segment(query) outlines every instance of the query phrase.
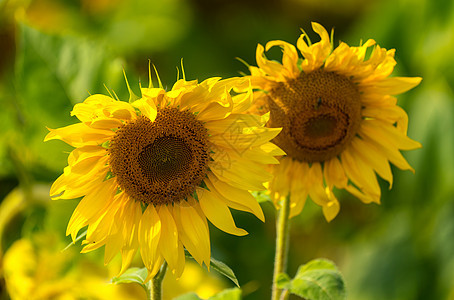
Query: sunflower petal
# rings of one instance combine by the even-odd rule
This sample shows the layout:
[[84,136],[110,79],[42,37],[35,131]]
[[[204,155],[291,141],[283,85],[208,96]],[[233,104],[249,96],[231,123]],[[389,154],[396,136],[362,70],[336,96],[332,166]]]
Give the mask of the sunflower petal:
[[47,141],[55,139],[59,139],[70,145],[74,147],[79,147],[89,145],[99,145],[106,141],[111,139],[115,133],[113,131],[97,129],[92,128],[83,123],[79,123],[56,129],[52,129],[48,128],[49,132],[43,141]]
[[256,53],[256,57],[257,65],[264,71],[271,76],[272,76],[278,79],[282,77],[282,75],[281,75],[284,70],[284,66],[279,63],[272,61],[269,60],[265,57],[264,52],[264,47],[260,44],[257,45]]
[[283,51],[283,55],[282,60],[284,68],[283,73],[287,78],[293,78],[297,77],[300,73],[300,71],[297,66],[298,58],[298,54],[296,50],[295,46],[286,42],[278,40],[274,40],[276,41],[271,41],[266,44],[265,50],[268,51],[271,47],[278,46],[282,47]]
[[422,78],[420,77],[393,77],[387,78],[382,80],[378,82],[374,82],[374,89],[383,94],[397,95],[405,92],[415,87],[421,82]]
[[372,168],[365,163],[361,157],[354,156],[354,152],[347,147],[341,154],[342,165],[347,175],[359,188],[363,190],[367,190],[371,195],[378,196],[374,199],[379,199],[381,193],[380,188],[377,181],[376,176]]
[[162,258],[159,251],[158,252],[158,247],[160,240],[162,228],[162,224],[160,218],[153,205],[148,205],[147,209],[144,211],[140,221],[138,232],[139,232],[138,239],[139,237],[140,250],[143,262],[148,271],[148,276],[146,280],[148,280],[155,276],[159,269],[162,263]]
[[239,236],[243,236],[247,234],[247,233],[244,229],[238,228],[236,226],[228,206],[215,196],[215,194],[207,190],[203,189],[198,189],[197,192],[199,202],[202,210],[210,222],[218,228],[227,233]]
[[[121,251],[122,260],[122,264],[120,272],[118,276],[124,273],[129,267],[139,247],[139,242],[138,238],[140,221],[142,216],[142,211],[140,203],[136,202],[131,199],[123,200],[129,202],[124,205],[124,208],[119,217],[119,219],[126,220],[122,223],[121,230],[124,242]],[[124,198],[127,198],[126,194]]]
[[257,201],[248,191],[239,189],[232,186],[217,179],[216,177],[209,173],[207,179],[204,180],[210,190],[211,191],[219,194],[218,197],[222,200],[229,206],[236,209],[252,213],[263,222],[265,221],[264,215],[262,209]]
[[351,143],[352,149],[356,154],[353,155],[358,156],[363,158],[365,162],[371,166],[382,178],[388,181],[390,185],[390,190],[393,182],[393,177],[389,163],[387,159],[384,154],[380,151],[372,144],[368,144],[362,140],[358,138],[354,138]]
[[115,193],[117,186],[114,180],[110,179],[101,183],[98,189],[93,191],[85,196],[80,202],[74,211],[68,224],[66,234],[67,235],[71,234],[73,241],[75,240],[78,232],[84,226],[88,225],[89,221],[93,219],[100,212],[102,212],[105,207],[108,206]]
[[203,263],[208,266],[210,262],[211,253],[210,248],[210,240],[206,218],[200,216],[194,207],[185,202],[181,202],[180,205],[174,205],[174,212],[176,222],[179,228],[180,238],[186,248],[200,265]]
[[386,122],[379,120],[364,120],[361,124],[360,130],[359,131],[360,135],[364,135],[372,139],[385,143],[392,145],[398,149],[407,150],[411,150],[421,148],[421,144],[411,139],[400,131],[394,126]]
[[337,187],[338,188],[344,188],[347,186],[348,180],[347,176],[346,176],[341,164],[338,158],[336,157],[331,158],[331,159],[324,162],[324,176],[326,183],[328,187],[332,188],[333,185]]
[[152,99],[149,98],[145,99],[144,97],[133,102],[132,105],[133,106],[139,109],[143,116],[144,116],[153,121],[156,119],[157,113],[157,109],[155,103]]
[[172,215],[166,205],[161,205],[158,210],[158,214],[161,221],[161,233],[163,238],[159,242],[159,249],[161,254],[167,262],[170,268],[174,274],[177,273],[179,257],[178,244],[178,230]]

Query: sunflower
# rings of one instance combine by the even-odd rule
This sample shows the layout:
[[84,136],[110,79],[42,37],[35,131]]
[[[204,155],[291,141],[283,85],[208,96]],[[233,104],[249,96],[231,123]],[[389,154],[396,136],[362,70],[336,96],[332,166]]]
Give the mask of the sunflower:
[[[281,130],[263,127],[269,117],[252,115],[245,113],[252,101],[252,90],[249,80],[244,78],[210,78],[200,83],[188,80],[178,79],[170,91],[165,91],[160,82],[158,87],[141,88],[142,97],[129,103],[101,94],[91,95],[82,103],[76,104],[71,114],[79,119],[80,123],[50,130],[45,140],[59,139],[76,148],[69,154],[68,164],[63,173],[52,185],[50,193],[53,199],[66,199],[83,197],[71,216],[66,232],[74,241],[82,228],[88,226],[82,253],[105,246],[105,261],[106,265],[119,251],[122,257],[121,275],[128,267],[139,248],[141,257],[149,273],[146,282],[154,276],[165,261],[177,278],[182,274],[185,262],[185,248],[200,265],[210,266],[210,240],[207,219],[220,230],[238,236],[247,235],[246,231],[236,226],[229,208],[250,212],[264,222],[264,216],[260,206],[248,190],[264,190],[263,183],[271,179],[271,174],[266,172],[266,164],[279,162],[274,156],[283,155],[283,151],[270,142]],[[231,97],[232,88],[249,90]]]
[[[418,85],[422,78],[398,77],[389,77],[396,63],[394,58],[395,50],[387,50],[378,46],[372,38],[356,48],[341,42],[335,50],[327,32],[320,24],[312,23],[313,30],[322,38],[319,42],[312,44],[304,31],[297,42],[297,47],[304,58],[299,58],[296,47],[284,41],[269,41],[265,48],[259,44],[256,51],[257,67],[250,67],[252,86],[257,89],[251,111],[261,114],[270,112],[269,126],[284,128],[273,141],[288,154],[280,158],[280,164],[271,166],[274,176],[269,185],[272,199],[278,205],[281,199],[290,195],[291,216],[299,215],[308,196],[317,204],[322,207],[325,218],[330,221],[339,213],[340,205],[333,192],[334,188],[344,189],[365,203],[379,203],[381,193],[376,174],[388,181],[391,189],[393,178],[389,162],[401,169],[414,171],[401,154],[399,150],[409,150],[421,147],[419,143],[407,137],[408,116],[404,110],[398,106],[394,95],[400,94]],[[283,53],[282,63],[266,59],[264,52],[275,46],[281,46]]]

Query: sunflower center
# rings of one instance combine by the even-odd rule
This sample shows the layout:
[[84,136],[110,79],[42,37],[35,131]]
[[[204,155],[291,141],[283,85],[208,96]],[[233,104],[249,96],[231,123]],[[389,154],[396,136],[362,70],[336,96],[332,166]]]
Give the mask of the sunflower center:
[[190,169],[193,157],[191,150],[181,139],[170,136],[164,136],[166,137],[157,138],[152,144],[148,145],[139,153],[138,160],[139,166],[142,171],[143,175],[151,181],[169,181],[178,176],[189,169]]
[[303,73],[297,78],[279,84],[269,92],[268,103],[270,111],[270,127],[283,127],[282,131],[274,140],[287,154],[297,160],[310,162],[326,160],[341,153],[356,134],[361,120],[361,107],[360,94],[355,84],[345,76],[321,70],[317,70],[307,74]]
[[206,129],[200,121],[196,120],[194,115],[187,111],[181,111],[175,108],[158,109],[157,117],[153,123],[143,115],[119,128],[111,142],[109,151],[112,173],[117,177],[117,181],[121,188],[131,197],[147,204],[161,205],[179,202],[194,192],[196,187],[200,185],[206,174],[209,154]]

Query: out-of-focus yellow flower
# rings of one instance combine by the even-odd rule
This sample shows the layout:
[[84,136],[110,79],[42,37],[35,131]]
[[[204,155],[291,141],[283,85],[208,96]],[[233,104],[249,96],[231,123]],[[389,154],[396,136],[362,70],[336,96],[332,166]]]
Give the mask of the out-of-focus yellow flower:
[[56,235],[48,234],[38,234],[33,236],[32,240],[24,238],[15,242],[5,254],[3,264],[3,273],[9,295],[13,300],[54,299],[110,299],[146,299],[145,291],[141,289],[139,285],[131,284],[114,285],[109,283],[110,278],[106,269],[99,265],[88,260],[74,260],[76,253],[71,249],[62,252],[63,245],[56,239]]
[[[264,189],[263,183],[272,178],[265,168],[268,163],[278,163],[274,156],[284,154],[281,150],[269,141],[279,133],[281,129],[266,128],[267,116],[255,116],[245,113],[253,99],[249,80],[242,78],[223,79],[211,78],[201,82],[179,79],[169,92],[160,87],[142,88],[142,98],[130,103],[119,101],[105,95],[92,95],[82,103],[76,104],[72,113],[82,122],[59,129],[51,129],[45,140],[59,139],[76,148],[69,156],[67,167],[51,188],[51,196],[55,199],[70,199],[84,196],[75,210],[68,224],[67,233],[75,239],[80,229],[88,225],[85,246],[82,252],[88,252],[105,245],[105,264],[109,262],[117,253],[121,251],[123,262],[120,274],[128,268],[138,249],[149,273],[147,281],[156,274],[164,261],[168,263],[170,269],[177,278],[183,272],[185,261],[184,247],[188,250],[199,264],[210,265],[210,243],[207,219],[214,225],[225,232],[240,236],[247,234],[245,230],[236,227],[229,208],[250,212],[263,221],[264,216],[259,204],[248,191]],[[248,90],[233,97],[230,92],[234,87]]]
[[[393,178],[389,162],[404,170],[413,170],[398,150],[409,150],[421,147],[420,143],[414,141],[407,137],[408,116],[405,111],[396,104],[397,100],[393,95],[401,94],[419,84],[422,78],[390,77],[396,63],[394,57],[395,49],[387,50],[377,45],[370,39],[358,47],[351,47],[342,42],[335,50],[327,31],[320,24],[312,23],[313,29],[322,39],[312,45],[306,34],[302,34],[297,43],[297,47],[304,58],[300,60],[295,46],[283,41],[269,41],[265,47],[258,45],[256,53],[257,67],[250,67],[252,84],[257,89],[253,111],[260,113],[270,112],[269,127],[283,127],[282,131],[273,141],[288,154],[280,159],[280,164],[272,166],[273,178],[268,185],[276,205],[280,200],[290,194],[292,217],[300,213],[308,196],[317,204],[321,206],[326,219],[330,221],[338,214],[340,206],[333,192],[333,187],[346,190],[366,203],[379,203],[381,193],[376,174],[388,181],[391,187]],[[277,45],[283,49],[282,63],[266,59],[263,52]],[[371,48],[370,55],[365,54]]]
[[214,295],[227,288],[225,281],[219,277],[215,272],[208,272],[199,267],[197,264],[192,261],[188,261],[186,264],[185,269],[182,275],[178,280],[173,276],[165,276],[163,283],[163,299],[172,299],[175,297],[185,293],[194,292],[202,299],[206,299]]

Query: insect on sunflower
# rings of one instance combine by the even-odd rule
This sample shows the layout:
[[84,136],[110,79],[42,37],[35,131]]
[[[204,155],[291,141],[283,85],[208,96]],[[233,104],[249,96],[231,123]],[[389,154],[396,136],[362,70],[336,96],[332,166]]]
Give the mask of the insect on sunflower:
[[[119,251],[122,256],[121,274],[128,268],[138,249],[144,264],[148,270],[148,280],[155,276],[164,260],[177,278],[183,272],[185,260],[184,247],[199,264],[210,265],[210,240],[207,219],[218,228],[230,234],[241,236],[248,232],[236,226],[229,208],[250,212],[263,221],[264,216],[259,204],[248,191],[264,189],[263,184],[272,177],[265,169],[268,163],[278,163],[274,156],[282,155],[283,151],[269,141],[279,133],[281,129],[265,128],[269,116],[256,116],[245,113],[252,101],[252,90],[249,80],[244,78],[210,78],[200,83],[196,81],[186,81],[184,77],[175,83],[170,91],[164,90],[160,82],[158,88],[151,86],[141,89],[142,98],[128,103],[100,94],[90,96],[83,102],[75,105],[71,114],[79,119],[80,123],[56,129],[51,129],[45,140],[59,139],[74,147],[68,158],[68,164],[63,173],[53,184],[50,192],[53,199],[66,199],[82,197],[69,222],[66,233],[74,239],[82,228],[88,226],[82,252],[88,252],[105,245],[105,263],[109,262]],[[245,89],[249,91],[231,96],[233,88]]]
[[[390,77],[396,63],[394,58],[395,50],[387,50],[378,46],[372,38],[356,48],[342,42],[333,51],[333,44],[327,32],[320,24],[312,23],[313,29],[322,39],[313,45],[304,32],[297,41],[297,47],[304,58],[300,59],[295,46],[283,41],[269,41],[265,48],[259,44],[256,51],[257,67],[249,66],[252,84],[256,89],[253,106],[250,111],[260,113],[270,112],[269,127],[283,127],[281,132],[273,141],[288,154],[280,158],[280,164],[271,167],[274,176],[269,185],[273,201],[278,204],[281,198],[290,195],[291,217],[300,213],[308,196],[317,204],[321,206],[326,219],[330,221],[338,214],[340,206],[332,188],[344,189],[365,203],[380,202],[381,193],[376,174],[388,181],[391,188],[393,179],[389,162],[401,169],[414,171],[401,154],[399,150],[410,150],[422,147],[419,143],[407,137],[408,117],[405,111],[397,105],[396,95],[411,89],[420,83],[420,77]],[[264,52],[275,46],[280,46],[283,51],[282,63],[266,59]]]

